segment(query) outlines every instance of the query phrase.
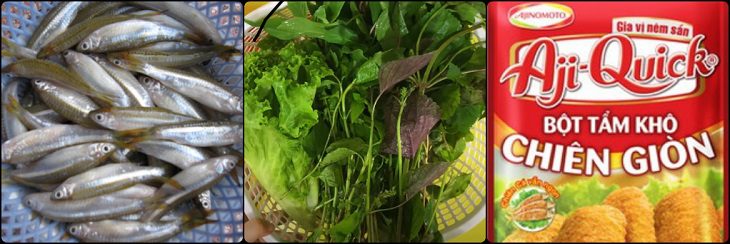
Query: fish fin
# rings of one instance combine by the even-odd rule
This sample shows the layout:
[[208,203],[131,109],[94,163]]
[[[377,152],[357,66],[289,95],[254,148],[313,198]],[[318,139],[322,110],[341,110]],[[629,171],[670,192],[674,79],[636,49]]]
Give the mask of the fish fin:
[[170,186],[176,189],[180,190],[184,190],[185,188],[185,187],[181,185],[178,181],[171,178],[166,178],[164,177],[160,179],[165,183],[165,184]]
[[20,110],[21,112],[22,107],[19,103],[18,100],[11,96],[9,97],[8,98],[8,103],[4,105],[7,111],[18,117],[21,117]]
[[70,240],[72,236],[71,235],[68,231],[65,231],[63,235],[60,238],[60,240]]
[[241,182],[240,180],[236,169],[232,169],[229,174],[233,179],[237,186],[241,187]]
[[157,205],[161,204],[165,204],[161,201],[165,198],[166,195],[164,194],[154,193],[153,195],[143,199],[142,201],[145,203],[145,209],[152,209],[157,208]]
[[[34,50],[24,47],[22,47],[10,40],[5,37],[2,37],[2,44],[8,47],[7,49],[3,49],[2,52],[2,56],[10,57],[14,57],[18,59],[27,58],[32,57],[32,55],[28,56],[25,56],[19,52],[24,49],[33,51]],[[14,49],[17,52],[13,52]]]
[[227,61],[231,61],[230,59],[234,56],[241,56],[242,51],[230,46],[220,45],[216,45],[214,48],[215,51],[219,53],[219,57]]
[[131,70],[139,72],[144,66],[145,64],[140,60],[130,55],[126,52],[125,52],[120,55],[125,61]]
[[132,18],[142,19],[146,19],[147,17],[151,17],[164,14],[164,13],[168,11],[167,8],[166,10],[160,11],[153,11],[149,13],[138,15],[128,15],[126,16],[130,16],[130,20]]

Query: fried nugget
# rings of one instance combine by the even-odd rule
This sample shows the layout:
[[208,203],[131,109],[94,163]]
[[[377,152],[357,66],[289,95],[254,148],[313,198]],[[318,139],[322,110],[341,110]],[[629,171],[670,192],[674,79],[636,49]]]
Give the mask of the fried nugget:
[[724,221],[723,206],[721,205],[717,210],[717,218],[720,229],[721,228],[723,227]]
[[717,220],[716,211],[710,198],[703,189],[695,187],[686,187],[672,192],[663,198],[657,205],[655,211],[655,218],[656,236],[658,242],[721,242],[720,227]]
[[565,219],[563,216],[556,214],[553,219],[550,225],[546,228],[540,231],[534,232],[529,232],[518,229],[511,233],[503,242],[552,242],[557,235],[561,228],[563,224]]
[[621,211],[613,206],[605,205],[594,205],[580,208],[574,211],[565,221],[557,237],[554,241],[557,242],[626,242],[626,230],[627,222],[625,217]]
[[626,232],[627,230],[626,241],[629,242],[656,242],[655,228],[654,223],[654,210],[652,205],[646,195],[637,187],[626,187],[617,190],[608,195],[604,201],[604,204],[610,205],[619,209],[624,215],[626,217],[627,225]]

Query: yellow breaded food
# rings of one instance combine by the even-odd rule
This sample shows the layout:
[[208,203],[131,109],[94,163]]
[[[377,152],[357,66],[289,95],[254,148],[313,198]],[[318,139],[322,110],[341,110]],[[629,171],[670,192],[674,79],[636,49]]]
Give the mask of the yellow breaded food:
[[553,219],[549,227],[546,228],[541,231],[533,232],[529,232],[518,229],[513,232],[508,236],[507,236],[503,242],[552,242],[557,235],[561,228],[563,224],[565,219],[563,216],[556,214]]
[[610,205],[619,209],[624,215],[626,217],[627,225],[626,232],[627,230],[626,241],[629,242],[656,242],[656,238],[654,222],[654,210],[652,205],[646,195],[637,187],[626,187],[617,190],[608,195],[604,201],[604,204]]
[[621,211],[613,206],[605,205],[594,205],[580,208],[574,211],[565,221],[557,237],[554,241],[557,242],[625,242],[627,221],[625,217]]
[[724,222],[723,206],[721,205],[717,210],[717,218],[719,226],[722,230]]
[[655,222],[657,241],[662,242],[721,242],[720,227],[717,220],[716,211],[710,198],[703,189],[695,187],[686,187],[672,192],[663,198],[657,205],[655,209]]

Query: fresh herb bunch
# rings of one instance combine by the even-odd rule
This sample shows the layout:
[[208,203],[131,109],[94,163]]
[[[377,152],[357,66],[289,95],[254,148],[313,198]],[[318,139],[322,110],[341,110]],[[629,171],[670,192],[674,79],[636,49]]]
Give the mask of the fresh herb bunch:
[[474,31],[484,27],[485,5],[480,2],[289,2],[288,7],[295,16],[287,19],[273,15],[263,27],[269,35],[258,43],[261,51],[245,54],[244,77],[244,153],[247,164],[267,191],[295,221],[310,231],[309,239],[342,242],[373,241],[443,241],[435,219],[437,205],[464,192],[470,181],[471,174],[457,174],[441,186],[433,184],[462,153],[467,142],[473,139],[469,128],[485,115],[485,43],[474,38]]

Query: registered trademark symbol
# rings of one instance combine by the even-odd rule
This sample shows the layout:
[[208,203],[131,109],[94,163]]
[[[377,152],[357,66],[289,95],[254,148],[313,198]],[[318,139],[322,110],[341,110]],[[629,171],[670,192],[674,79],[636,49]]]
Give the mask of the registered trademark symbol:
[[705,60],[705,62],[704,63],[709,66],[714,66],[718,64],[719,60],[717,55],[715,54],[709,54]]

